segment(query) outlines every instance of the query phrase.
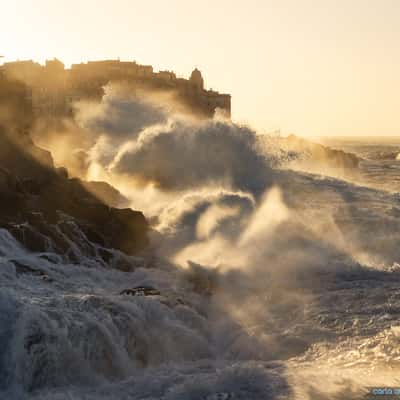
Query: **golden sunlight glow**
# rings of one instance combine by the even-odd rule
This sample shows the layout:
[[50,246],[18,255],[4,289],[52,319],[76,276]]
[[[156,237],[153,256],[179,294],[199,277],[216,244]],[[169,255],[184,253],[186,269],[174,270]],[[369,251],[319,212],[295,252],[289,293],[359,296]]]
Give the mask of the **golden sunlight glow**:
[[0,52],[6,60],[21,59],[34,59],[42,62],[47,58],[58,57],[67,64],[89,59],[120,58],[153,65],[155,69],[174,69],[178,75],[187,77],[195,65],[203,71],[208,87],[233,94],[233,116],[236,120],[250,123],[266,133],[280,128],[282,132],[306,135],[395,135],[400,133],[400,121],[397,110],[400,98],[400,62],[398,22],[400,18],[400,2],[396,0],[279,0],[250,0],[245,2],[231,1],[158,0],[150,2],[133,0],[3,0],[1,7],[0,36]]

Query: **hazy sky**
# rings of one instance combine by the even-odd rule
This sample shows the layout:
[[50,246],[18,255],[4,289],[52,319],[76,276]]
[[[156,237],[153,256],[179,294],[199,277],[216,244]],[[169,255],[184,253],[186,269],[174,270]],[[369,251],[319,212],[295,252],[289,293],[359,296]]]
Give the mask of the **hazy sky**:
[[35,59],[39,61],[56,56],[68,64],[83,60],[109,58],[134,59],[141,63],[153,65],[155,69],[171,69],[181,76],[188,76],[195,65],[201,69],[208,87],[233,94],[233,116],[235,120],[249,123],[263,131],[279,129],[283,132],[304,135],[400,135],[400,0],[184,0],[0,0],[0,53],[8,59]]

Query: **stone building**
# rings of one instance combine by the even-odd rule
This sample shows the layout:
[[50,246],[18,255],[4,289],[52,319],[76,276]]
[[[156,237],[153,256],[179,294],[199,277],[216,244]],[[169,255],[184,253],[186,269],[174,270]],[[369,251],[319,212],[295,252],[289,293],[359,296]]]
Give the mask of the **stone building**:
[[44,66],[30,60],[5,63],[0,69],[7,77],[24,82],[31,89],[33,107],[35,114],[57,117],[70,114],[73,110],[73,104],[80,100],[100,100],[104,94],[104,86],[111,82],[120,82],[146,89],[153,89],[164,91],[173,91],[178,99],[194,113],[206,117],[212,117],[217,109],[221,109],[226,115],[230,117],[231,105],[231,96],[227,94],[221,94],[215,91],[205,89],[202,74],[197,68],[193,71],[189,79],[177,78],[174,72],[168,71],[154,72],[152,66],[139,64],[134,61],[106,60],[74,64],[68,70],[60,60],[47,60]]

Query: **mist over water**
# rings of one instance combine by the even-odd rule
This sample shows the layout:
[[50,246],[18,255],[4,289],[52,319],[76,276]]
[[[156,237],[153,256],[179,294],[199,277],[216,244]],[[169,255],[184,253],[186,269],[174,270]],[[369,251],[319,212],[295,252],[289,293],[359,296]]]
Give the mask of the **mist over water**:
[[[51,240],[46,253],[29,253],[6,230],[0,230],[0,383],[0,397],[15,399],[281,399],[355,399],[364,397],[368,385],[398,385],[400,325],[400,249],[398,245],[400,226],[400,198],[397,194],[357,185],[342,180],[285,169],[284,161],[292,156],[273,147],[260,149],[256,132],[223,119],[197,120],[154,95],[140,98],[110,87],[101,104],[79,104],[76,121],[61,121],[57,130],[46,130],[46,143],[57,161],[85,179],[104,180],[115,186],[128,198],[133,208],[143,210],[153,226],[151,247],[139,257],[128,257],[112,248],[109,264],[96,257],[103,249],[93,243],[71,220],[58,227],[59,235],[69,240],[71,250],[65,257],[55,256]],[[141,285],[158,289],[158,295],[130,296],[121,292]],[[122,262],[130,267],[122,271],[115,267]],[[24,274],[21,265],[29,266],[33,271]]]
[[362,184],[392,192],[400,192],[400,140],[396,137],[364,137],[356,138],[327,138],[322,141],[333,147],[358,154],[363,160],[360,165],[360,171],[358,179]]

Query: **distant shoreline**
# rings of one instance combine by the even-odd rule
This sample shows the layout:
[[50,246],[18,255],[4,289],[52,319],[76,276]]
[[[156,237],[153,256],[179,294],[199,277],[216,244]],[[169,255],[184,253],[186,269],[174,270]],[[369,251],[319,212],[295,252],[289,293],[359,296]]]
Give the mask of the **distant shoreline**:
[[366,136],[311,136],[306,139],[312,141],[314,140],[324,144],[335,142],[347,142],[345,143],[354,142],[368,144],[390,144],[395,145],[400,144],[400,135],[396,136],[380,136],[378,135],[374,136],[370,136],[366,135]]

